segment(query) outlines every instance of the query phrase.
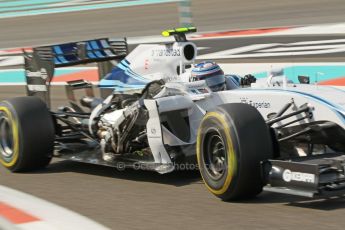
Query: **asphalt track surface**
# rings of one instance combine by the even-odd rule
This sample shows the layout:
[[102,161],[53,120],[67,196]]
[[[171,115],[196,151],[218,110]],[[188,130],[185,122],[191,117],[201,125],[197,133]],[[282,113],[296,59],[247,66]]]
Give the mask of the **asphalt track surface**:
[[[343,229],[345,222],[345,197],[337,197],[330,199],[307,199],[291,196],[268,193],[263,193],[256,199],[234,203],[221,202],[207,191],[197,173],[181,172],[165,175],[148,172],[127,170],[122,172],[111,168],[64,161],[55,161],[45,170],[33,173],[21,174],[12,174],[0,167],[0,184],[26,192],[58,204],[91,218],[113,229],[262,229]],[[176,9],[173,4],[164,4],[157,6],[152,6],[73,13],[6,19],[0,20],[0,47],[29,46],[48,43],[107,36],[127,36],[150,35],[177,24]],[[345,5],[342,0],[336,1],[309,0],[291,1],[228,1],[224,0],[218,1],[199,0],[194,3],[194,15],[202,30],[231,29],[334,22],[342,22]],[[6,86],[0,89],[0,100],[24,94],[24,88],[19,86],[13,87]],[[63,90],[58,87],[53,90],[53,107],[64,102]],[[338,60],[342,55],[334,55],[328,58]],[[245,44],[252,41],[240,40]],[[299,57],[302,61],[306,57]]]
[[[34,16],[0,19],[0,48],[29,46],[66,41],[89,39],[97,37],[138,36],[157,34],[166,29],[178,26],[178,13],[177,3],[130,7],[126,8],[114,8],[99,10]],[[345,5],[343,0],[328,0],[326,4],[325,0],[297,0],[283,1],[261,0],[193,0],[192,7],[194,24],[202,31],[208,31],[266,27],[286,26],[343,22],[344,20]]]
[[[279,44],[273,47],[289,47],[289,45],[298,42],[311,42],[335,41],[339,41],[344,39],[344,36],[338,35],[302,35],[298,36],[271,36],[249,37],[244,37],[238,38],[234,37],[228,38],[193,41],[199,47],[206,47],[198,52],[198,56],[202,57],[202,55],[243,47],[247,47],[254,44],[260,45],[263,44]],[[271,63],[286,62],[290,63],[305,62],[345,62],[345,55],[343,51],[335,53],[315,54],[311,55],[303,54],[303,50],[300,51],[302,55],[291,55],[291,52],[286,52],[283,56],[273,57],[268,54],[264,57],[256,57],[256,55],[261,55],[260,50],[256,50],[240,53],[243,55],[254,55],[253,57],[236,58],[236,55],[230,56],[226,59],[218,59],[212,56],[212,60],[220,61],[220,63]],[[302,47],[301,45],[293,46],[293,44],[290,48]],[[341,45],[345,40],[340,43],[332,43]]]

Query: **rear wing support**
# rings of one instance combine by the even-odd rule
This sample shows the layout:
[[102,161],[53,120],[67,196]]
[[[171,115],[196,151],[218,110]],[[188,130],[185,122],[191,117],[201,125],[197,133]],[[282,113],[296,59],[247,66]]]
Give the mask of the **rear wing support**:
[[26,87],[28,96],[36,96],[40,98],[50,107],[50,84],[54,76],[55,68],[65,67],[91,63],[98,63],[99,80],[104,76],[111,71],[112,67],[128,55],[128,47],[126,39],[111,39],[105,38],[100,39],[92,40],[68,43],[33,48],[33,51],[29,53],[24,51],[25,69],[25,74],[27,85]]

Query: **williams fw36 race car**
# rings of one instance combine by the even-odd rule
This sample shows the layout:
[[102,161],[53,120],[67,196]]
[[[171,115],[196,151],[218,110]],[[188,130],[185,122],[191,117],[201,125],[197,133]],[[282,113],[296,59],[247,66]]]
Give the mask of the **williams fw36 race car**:
[[[335,88],[308,84],[307,79],[302,79],[300,84],[291,83],[284,77],[270,77],[255,81],[240,78],[242,85],[237,88],[227,87],[221,91],[213,92],[205,80],[190,81],[188,74],[197,54],[197,46],[186,39],[186,33],[196,31],[196,28],[180,28],[162,32],[166,36],[174,36],[176,41],[164,44],[141,44],[129,53],[125,39],[101,39],[33,48],[32,52],[24,54],[28,96],[9,99],[0,103],[0,160],[2,165],[13,172],[36,170],[48,165],[53,157],[76,161],[121,168],[133,168],[168,173],[188,165],[197,165],[208,190],[222,200],[232,200],[247,198],[257,195],[263,190],[309,197],[331,194],[345,188],[345,92]],[[84,64],[96,62],[101,76],[100,87],[105,89],[102,98],[94,97],[91,84],[82,80],[67,82],[66,89],[68,102],[54,111],[50,108],[50,84],[55,68]],[[75,90],[85,90],[87,96],[77,99]],[[236,77],[227,76],[228,81]]]

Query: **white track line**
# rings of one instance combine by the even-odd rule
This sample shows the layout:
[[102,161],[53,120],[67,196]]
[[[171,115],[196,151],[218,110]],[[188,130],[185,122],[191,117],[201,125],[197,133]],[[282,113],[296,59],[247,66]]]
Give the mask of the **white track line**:
[[68,230],[82,229],[85,230],[102,230],[109,229],[81,215],[71,211],[67,209],[44,200],[38,198],[28,194],[14,190],[4,186],[0,186],[0,201],[8,204],[26,212],[41,219],[43,221],[39,221],[20,225],[22,224],[16,225],[22,229],[43,229],[47,230],[51,229]]

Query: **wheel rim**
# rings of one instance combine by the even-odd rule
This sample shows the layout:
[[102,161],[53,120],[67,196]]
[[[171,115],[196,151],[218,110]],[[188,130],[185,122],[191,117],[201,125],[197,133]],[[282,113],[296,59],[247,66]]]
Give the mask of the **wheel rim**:
[[204,155],[204,159],[206,166],[207,171],[210,177],[214,180],[220,180],[226,173],[226,166],[227,168],[226,161],[227,159],[225,145],[223,140],[222,137],[218,131],[214,130],[210,131],[205,137]]
[[11,123],[5,113],[1,112],[0,113],[0,151],[2,156],[6,159],[12,158],[14,152],[13,148],[14,148],[13,142],[14,144],[13,137],[13,132],[11,127]]

